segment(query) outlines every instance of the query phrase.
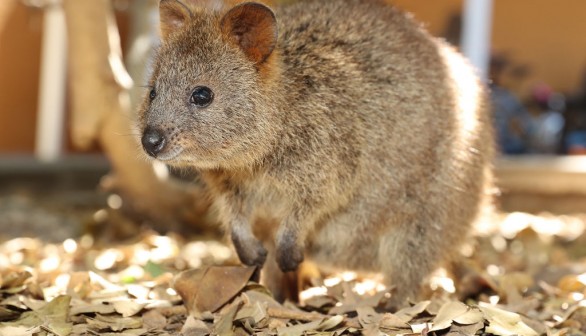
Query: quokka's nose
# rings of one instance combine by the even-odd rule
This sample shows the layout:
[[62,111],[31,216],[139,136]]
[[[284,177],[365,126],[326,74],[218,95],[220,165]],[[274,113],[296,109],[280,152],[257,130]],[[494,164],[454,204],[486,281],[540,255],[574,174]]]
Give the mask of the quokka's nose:
[[144,132],[141,141],[144,149],[150,156],[155,157],[165,148],[166,142],[165,137],[160,130],[155,129],[151,128],[147,128]]

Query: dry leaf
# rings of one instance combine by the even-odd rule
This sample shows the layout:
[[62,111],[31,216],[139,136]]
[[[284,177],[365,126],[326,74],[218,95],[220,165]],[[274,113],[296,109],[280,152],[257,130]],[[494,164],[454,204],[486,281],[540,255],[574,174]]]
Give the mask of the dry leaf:
[[96,314],[95,318],[88,318],[87,321],[90,326],[94,328],[99,330],[103,330],[122,331],[128,329],[137,329],[142,327],[142,319],[137,317],[127,317],[111,316],[107,316]]
[[395,313],[395,316],[405,323],[407,323],[411,321],[414,317],[420,314],[425,311],[427,307],[430,303],[430,301],[422,301],[410,307],[404,308],[400,310]]
[[373,326],[373,325],[377,327],[378,329],[378,326],[382,318],[381,314],[376,313],[374,309],[371,307],[360,307],[358,308],[357,309],[358,317],[360,324],[364,327]]
[[162,329],[166,326],[167,322],[167,318],[157,310],[151,310],[146,312],[146,313],[142,315],[143,325],[145,328],[150,329]]
[[[88,333],[90,330],[87,323],[77,323],[79,324],[74,324],[73,328],[72,329],[72,335],[81,335],[85,333]],[[84,321],[85,322],[85,318]]]
[[489,324],[486,328],[486,332],[498,335],[506,336],[511,335],[538,336],[538,334],[523,322],[518,314],[499,309],[481,302],[480,304],[480,308]]
[[114,333],[108,332],[100,333],[101,336],[140,336],[144,335],[146,336],[148,334],[148,330],[144,329],[130,329],[122,332],[118,332]]
[[112,304],[116,312],[120,313],[123,317],[127,317],[132,316],[136,314],[142,310],[147,304],[145,303],[139,303],[135,301],[129,300],[121,300],[119,301],[113,301]]
[[326,295],[316,295],[318,296],[313,296],[308,299],[304,300],[304,306],[311,309],[321,309],[334,307],[337,302],[338,301],[334,298]]
[[53,333],[59,336],[69,335],[73,324],[67,321],[69,313],[69,306],[71,299],[69,296],[59,296],[36,311],[31,311],[23,313],[19,319],[15,321],[0,324],[1,326],[24,327],[30,327],[28,328],[40,327]]
[[182,298],[186,307],[191,314],[197,317],[207,311],[214,312],[224,305],[238,294],[246,285],[255,271],[256,267],[221,267],[214,266],[206,268],[186,271],[178,274],[173,283],[173,287]]
[[453,301],[444,304],[439,310],[437,316],[432,320],[433,326],[430,330],[431,331],[443,330],[451,326],[453,321],[455,318],[464,314],[468,311],[468,306],[462,303]]
[[90,280],[90,276],[88,272],[76,272],[71,275],[67,289],[69,294],[75,294],[75,296],[81,298],[85,298],[93,291],[92,284]]
[[5,307],[0,306],[0,322],[12,320],[18,318],[21,314],[21,313],[7,308]]
[[464,325],[476,324],[484,320],[483,315],[479,309],[470,307],[460,302],[452,301],[446,303],[441,307],[436,316],[432,321],[433,325],[430,331],[435,331],[449,328],[452,324],[454,322]]
[[187,336],[201,336],[208,335],[212,332],[207,325],[203,321],[196,319],[192,316],[188,316],[188,317],[181,331],[182,335]]
[[466,313],[455,318],[454,319],[453,321],[462,325],[467,325],[476,324],[484,321],[484,316],[480,310],[476,307],[469,307],[469,309]]
[[427,335],[427,333],[429,330],[429,326],[430,324],[426,322],[422,323],[415,323],[410,325],[412,330],[412,332],[423,335]]
[[500,293],[501,297],[506,297],[508,305],[516,305],[520,303],[523,299],[521,293],[525,290],[530,287],[534,284],[533,280],[528,274],[520,272],[514,272],[503,275],[500,279],[499,283],[500,289]]
[[267,327],[267,329],[271,331],[275,331],[281,328],[284,328],[288,325],[287,324],[284,320],[280,319],[272,318],[270,320],[269,318],[269,323]]
[[83,302],[73,305],[71,309],[71,315],[75,315],[91,313],[108,314],[115,312],[115,308],[111,305],[105,304],[87,304]]
[[431,315],[433,316],[437,315],[439,311],[444,305],[453,300],[450,300],[446,298],[433,298],[425,310]]
[[287,327],[277,329],[277,331],[280,336],[295,336],[304,334],[305,332],[314,331],[326,331],[334,328],[342,323],[344,319],[341,315],[337,315],[328,318],[307,323],[294,325]]
[[478,331],[484,328],[484,322],[478,322],[476,323],[467,325],[463,325],[453,324],[450,328],[446,336],[472,336],[476,335]]
[[557,287],[563,291],[570,292],[581,292],[585,289],[585,284],[583,282],[579,280],[578,275],[572,274],[562,277],[558,282]]
[[245,304],[237,313],[234,320],[244,322],[244,321],[248,322],[251,327],[254,327],[262,321],[268,318],[268,315],[265,307],[258,302],[255,303]]
[[22,271],[24,272],[13,272],[9,273],[3,277],[2,286],[1,288],[7,290],[5,289],[19,288],[23,286],[26,280],[32,277],[31,273],[27,271]]
[[385,291],[380,291],[373,295],[360,295],[356,293],[345,282],[344,287],[344,298],[340,305],[337,305],[330,309],[328,313],[331,315],[343,314],[351,312],[355,312],[359,307],[377,307],[387,292]]
[[42,308],[47,305],[47,302],[43,300],[38,300],[30,298],[26,296],[21,296],[20,299],[25,306],[32,310],[38,310]]
[[56,335],[59,336],[65,336],[70,334],[72,329],[72,323],[68,322],[64,322],[58,321],[52,320],[54,321],[48,321],[44,326],[43,324],[42,329],[44,329],[51,333]]
[[20,326],[22,327],[6,326],[0,326],[0,336],[32,336],[38,333],[42,330],[40,326],[32,327],[28,327]]
[[228,336],[234,334],[233,329],[233,322],[237,312],[239,310],[243,303],[241,300],[236,300],[231,304],[223,309],[223,313],[220,317],[214,324],[214,333],[218,335],[223,335]]
[[243,293],[248,300],[252,303],[258,302],[263,304],[264,306],[269,308],[272,307],[281,307],[281,304],[278,302],[270,295],[266,292],[258,290],[247,290],[247,291]]
[[386,329],[397,329],[395,330],[404,329],[410,329],[410,327],[404,320],[404,319],[399,317],[394,314],[389,313],[385,313],[382,317],[380,323],[380,327]]

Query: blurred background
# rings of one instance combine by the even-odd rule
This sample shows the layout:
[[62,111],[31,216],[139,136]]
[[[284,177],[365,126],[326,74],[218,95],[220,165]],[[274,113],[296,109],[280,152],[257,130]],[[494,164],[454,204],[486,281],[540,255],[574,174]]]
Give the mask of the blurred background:
[[[162,222],[165,230],[188,222],[200,227],[207,204],[201,200],[203,192],[188,172],[179,176],[184,182],[168,182],[174,175],[163,167],[153,167],[142,159],[131,127],[134,110],[143,90],[150,51],[157,43],[157,0],[0,0],[0,200],[0,225],[4,233],[25,234],[34,221],[31,216],[54,222],[46,234],[60,237],[75,234],[80,225],[62,225],[64,219],[78,223],[80,216],[84,225],[112,219],[94,210],[107,204],[109,208],[124,210],[124,214],[155,226]],[[566,0],[560,5],[547,0],[389,0],[393,4],[413,14],[431,33],[452,43],[468,56],[490,86],[500,155],[496,163],[500,191],[498,201],[501,210],[537,213],[545,211],[561,214],[586,212],[586,142],[586,44],[583,40],[586,30],[586,1]],[[116,224],[116,235],[131,235],[135,227]]]

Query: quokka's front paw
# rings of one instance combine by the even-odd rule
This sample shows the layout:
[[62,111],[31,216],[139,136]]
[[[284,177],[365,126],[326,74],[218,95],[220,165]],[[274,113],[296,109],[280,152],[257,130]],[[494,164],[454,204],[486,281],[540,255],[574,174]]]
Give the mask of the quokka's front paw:
[[254,238],[243,239],[237,236],[232,235],[232,240],[239,258],[242,263],[249,266],[263,266],[265,262],[267,255],[267,250],[265,249],[260,241]]
[[283,239],[277,243],[277,247],[276,256],[279,267],[283,272],[287,272],[294,271],[298,268],[299,264],[304,260],[303,248],[296,243],[295,239]]

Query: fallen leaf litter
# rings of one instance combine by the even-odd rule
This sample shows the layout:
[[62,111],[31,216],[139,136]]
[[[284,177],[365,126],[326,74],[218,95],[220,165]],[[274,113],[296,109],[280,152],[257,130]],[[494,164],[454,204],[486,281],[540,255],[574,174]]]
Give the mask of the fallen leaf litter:
[[[586,335],[586,271],[584,217],[533,216],[524,214],[507,214],[498,220],[499,225],[477,237],[466,253],[465,268],[454,271],[460,280],[452,283],[448,272],[441,273],[429,300],[413,303],[407,308],[391,312],[380,310],[393,291],[372,284],[372,279],[346,273],[311,280],[313,287],[305,291],[300,304],[275,302],[265,288],[251,281],[254,269],[234,266],[235,260],[229,249],[216,241],[198,241],[187,243],[174,235],[162,236],[147,232],[132,243],[104,246],[88,243],[88,238],[56,244],[44,243],[37,239],[19,238],[0,243],[0,336],[55,335],[132,335],[136,336],[181,335],[431,335]],[[447,286],[441,287],[442,283],[455,284],[456,294]]]

